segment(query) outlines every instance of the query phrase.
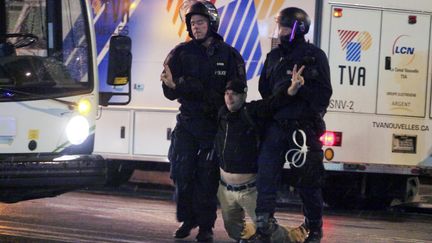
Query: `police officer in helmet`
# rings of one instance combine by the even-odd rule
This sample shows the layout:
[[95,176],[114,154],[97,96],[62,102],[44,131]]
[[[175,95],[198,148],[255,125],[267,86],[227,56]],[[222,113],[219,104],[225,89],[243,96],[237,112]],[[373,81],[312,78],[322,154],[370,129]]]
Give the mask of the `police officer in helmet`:
[[171,177],[175,186],[176,212],[177,220],[182,223],[174,234],[174,238],[180,239],[189,236],[193,228],[200,227],[196,239],[200,242],[208,242],[213,240],[213,229],[216,218],[217,202],[216,194],[218,186],[219,172],[218,165],[214,158],[212,150],[217,127],[216,119],[218,110],[224,103],[224,97],[225,87],[228,81],[233,79],[246,80],[244,62],[238,51],[224,42],[222,37],[217,33],[219,18],[216,7],[208,1],[185,1],[182,19],[186,21],[188,33],[192,40],[178,44],[167,56],[161,78],[164,96],[170,100],[177,100],[180,104],[180,112],[177,116],[177,123],[171,137],[171,143],[168,154],[171,167]]
[[280,45],[268,53],[259,82],[259,91],[263,98],[269,97],[285,86],[289,86],[288,93],[291,98],[289,103],[273,115],[273,119],[267,127],[266,132],[258,162],[258,168],[257,187],[258,193],[256,213],[257,217],[257,233],[262,242],[270,242],[270,235],[279,227],[274,217],[276,202],[276,190],[282,176],[281,172],[284,164],[290,167],[289,174],[289,180],[297,189],[303,202],[303,212],[305,216],[304,226],[309,230],[309,236],[305,242],[319,242],[322,237],[322,220],[323,202],[321,188],[324,171],[322,145],[319,139],[325,129],[324,117],[332,92],[328,60],[324,52],[306,41],[304,36],[310,29],[310,20],[306,12],[298,8],[291,7],[281,10],[276,19]]

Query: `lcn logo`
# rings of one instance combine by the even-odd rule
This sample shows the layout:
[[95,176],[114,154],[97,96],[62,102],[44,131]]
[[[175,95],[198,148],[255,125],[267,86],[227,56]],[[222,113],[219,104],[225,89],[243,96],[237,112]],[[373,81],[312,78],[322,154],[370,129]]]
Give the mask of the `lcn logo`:
[[415,48],[408,45],[411,43],[408,43],[409,37],[408,35],[399,35],[395,40],[393,44],[393,50],[392,54],[395,55],[395,54],[410,55],[414,55],[415,49]]

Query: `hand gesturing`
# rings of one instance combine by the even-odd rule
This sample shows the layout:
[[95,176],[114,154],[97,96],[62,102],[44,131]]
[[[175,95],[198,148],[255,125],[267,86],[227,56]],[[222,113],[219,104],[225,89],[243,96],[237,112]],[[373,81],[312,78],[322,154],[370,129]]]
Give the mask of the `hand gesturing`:
[[176,86],[175,82],[173,80],[171,71],[168,65],[166,64],[164,64],[164,70],[161,75],[161,81],[167,86],[172,89],[174,89]]
[[304,64],[298,71],[297,69],[297,65],[294,65],[293,69],[292,74],[291,84],[287,91],[288,93],[288,95],[292,96],[296,95],[298,91],[304,84],[304,79],[302,75],[302,73],[305,67]]

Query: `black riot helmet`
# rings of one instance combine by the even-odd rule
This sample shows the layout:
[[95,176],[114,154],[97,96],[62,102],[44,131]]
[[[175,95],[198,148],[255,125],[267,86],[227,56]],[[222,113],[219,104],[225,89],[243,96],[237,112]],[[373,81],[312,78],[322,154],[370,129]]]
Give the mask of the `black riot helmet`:
[[286,27],[288,27],[292,29],[292,31],[289,37],[291,42],[294,39],[299,38],[303,38],[306,33],[308,33],[310,26],[311,22],[309,17],[305,11],[299,8],[294,7],[291,7],[281,10],[276,18],[276,22],[281,26]]
[[219,17],[217,9],[211,2],[205,1],[199,1],[194,3],[186,10],[185,19],[186,24],[188,33],[191,38],[194,38],[192,32],[190,21],[191,21],[191,16],[197,14],[207,17],[209,20],[209,30],[214,33],[218,33],[217,32],[219,25]]

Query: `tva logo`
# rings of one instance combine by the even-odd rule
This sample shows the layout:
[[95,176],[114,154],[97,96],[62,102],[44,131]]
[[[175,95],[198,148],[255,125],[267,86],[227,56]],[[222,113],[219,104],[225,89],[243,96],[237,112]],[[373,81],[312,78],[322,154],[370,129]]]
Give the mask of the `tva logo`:
[[392,50],[392,54],[395,55],[395,54],[410,55],[414,55],[415,49],[414,47],[410,47],[409,44],[409,38],[405,38],[410,36],[406,35],[399,35],[395,40],[393,44]]
[[346,52],[346,60],[352,62],[361,62],[361,55],[362,51],[368,50],[372,45],[372,37],[369,32],[365,31],[361,32],[359,31],[345,30],[338,30],[338,33],[342,49]]

